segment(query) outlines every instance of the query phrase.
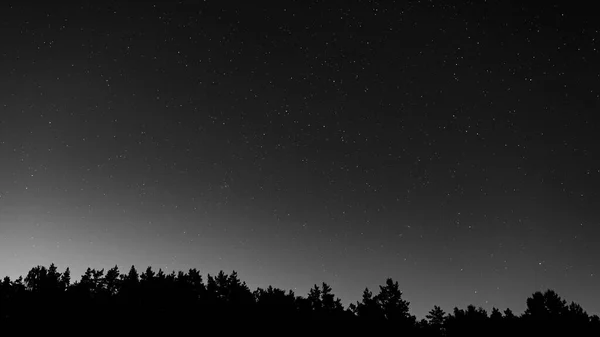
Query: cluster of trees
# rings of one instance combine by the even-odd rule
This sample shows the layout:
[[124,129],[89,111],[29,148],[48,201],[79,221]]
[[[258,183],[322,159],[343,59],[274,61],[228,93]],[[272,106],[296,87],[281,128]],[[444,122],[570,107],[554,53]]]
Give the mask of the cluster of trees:
[[245,282],[241,281],[235,271],[228,275],[222,271],[215,276],[207,275],[206,283],[198,270],[166,274],[161,270],[155,273],[150,266],[140,275],[133,265],[127,274],[121,274],[117,266],[106,271],[88,268],[79,281],[71,283],[69,267],[61,274],[53,263],[50,267],[38,266],[30,270],[25,278],[21,277],[15,280],[5,277],[0,284],[0,324],[23,324],[29,322],[96,324],[100,322],[110,322],[114,325],[129,324],[148,325],[148,322],[176,322],[180,325],[196,326],[200,322],[205,325],[220,322],[251,322],[276,325],[283,323],[299,324],[310,321],[343,321],[343,327],[368,327],[371,333],[378,329],[398,331],[411,336],[505,336],[512,333],[559,334],[600,336],[600,320],[597,315],[589,316],[581,306],[573,302],[569,304],[554,291],[536,292],[527,300],[527,310],[517,317],[509,308],[502,312],[494,307],[490,313],[482,308],[470,305],[465,309],[454,308],[453,313],[447,313],[436,305],[424,319],[418,320],[409,311],[409,302],[403,299],[398,283],[388,278],[376,296],[366,288],[360,301],[345,308],[327,283],[313,286],[306,297],[297,295],[293,292],[271,287],[251,291]]

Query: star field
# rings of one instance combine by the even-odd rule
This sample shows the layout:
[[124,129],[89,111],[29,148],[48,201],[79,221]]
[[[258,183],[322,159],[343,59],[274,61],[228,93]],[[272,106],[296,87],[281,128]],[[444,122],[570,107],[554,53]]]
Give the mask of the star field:
[[313,284],[326,281],[346,305],[359,299],[364,287],[374,288],[388,277],[398,280],[413,313],[422,318],[435,304],[447,310],[471,304],[524,311],[526,297],[538,289],[553,288],[564,297],[581,304],[589,313],[600,313],[600,263],[599,197],[600,169],[597,113],[600,109],[600,27],[587,8],[567,7],[551,1],[537,7],[502,1],[467,2],[287,1],[251,3],[240,1],[88,2],[80,6],[3,4],[0,61],[0,272],[15,278],[36,265],[54,263],[79,275],[88,267],[149,266],[171,270],[195,268],[206,274],[235,269],[251,288],[272,284],[304,295]]

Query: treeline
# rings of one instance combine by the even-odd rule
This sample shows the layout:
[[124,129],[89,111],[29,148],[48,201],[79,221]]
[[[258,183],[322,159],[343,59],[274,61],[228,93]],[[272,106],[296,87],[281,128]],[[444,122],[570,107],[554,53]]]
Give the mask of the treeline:
[[271,287],[251,291],[245,282],[241,281],[235,271],[228,275],[222,271],[213,276],[209,274],[205,280],[198,270],[166,274],[161,270],[155,272],[149,267],[140,275],[133,265],[127,274],[122,274],[116,266],[106,271],[88,268],[79,281],[71,282],[69,267],[61,274],[53,263],[47,268],[41,265],[31,269],[25,278],[21,277],[15,280],[5,277],[0,285],[0,326],[7,324],[18,325],[36,323],[83,325],[90,327],[107,322],[116,327],[125,325],[174,324],[195,329],[200,325],[247,324],[252,322],[266,326],[277,326],[319,321],[336,321],[340,327],[367,328],[371,333],[376,330],[394,331],[407,336],[503,336],[514,334],[600,336],[600,318],[596,315],[590,316],[575,302],[568,303],[552,290],[536,292],[526,300],[527,308],[523,314],[517,316],[509,309],[502,311],[495,308],[489,313],[482,308],[471,305],[464,309],[454,308],[453,312],[447,313],[436,305],[424,319],[419,320],[409,313],[409,302],[403,299],[399,284],[390,279],[380,286],[377,295],[365,288],[362,300],[345,308],[327,283],[315,285],[306,296],[297,296],[294,292]]

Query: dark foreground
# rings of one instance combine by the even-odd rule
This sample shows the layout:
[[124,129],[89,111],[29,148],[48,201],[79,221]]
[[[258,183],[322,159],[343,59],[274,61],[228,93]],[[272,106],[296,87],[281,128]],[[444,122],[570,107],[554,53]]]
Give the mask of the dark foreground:
[[552,290],[537,292],[526,299],[527,309],[523,314],[517,316],[509,309],[502,311],[495,308],[490,312],[470,305],[465,309],[454,308],[453,312],[447,313],[435,305],[425,319],[419,320],[409,313],[409,303],[403,299],[398,283],[389,278],[376,295],[365,289],[362,300],[345,309],[328,284],[315,285],[305,297],[273,287],[251,291],[235,272],[228,275],[222,272],[215,276],[207,275],[206,283],[196,268],[185,272],[166,274],[149,268],[140,275],[133,266],[127,274],[121,274],[116,266],[108,271],[88,269],[79,281],[71,283],[69,268],[62,273],[52,264],[49,268],[41,266],[33,268],[24,279],[10,280],[7,276],[0,285],[0,333],[13,330],[28,331],[53,328],[53,333],[64,328],[79,333],[117,334],[127,327],[157,333],[161,331],[183,331],[194,334],[213,333],[241,333],[260,332],[290,335],[307,334],[327,335],[331,334],[370,335],[381,333],[409,336],[536,336],[545,335],[600,336],[600,318],[596,315],[589,315],[575,302],[568,303]]

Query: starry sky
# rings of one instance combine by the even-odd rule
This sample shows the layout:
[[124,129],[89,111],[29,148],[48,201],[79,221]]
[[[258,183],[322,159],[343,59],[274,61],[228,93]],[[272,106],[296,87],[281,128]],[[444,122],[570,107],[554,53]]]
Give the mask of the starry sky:
[[56,263],[60,270],[70,267],[76,279],[87,268],[109,268],[117,264],[123,273],[133,264],[140,270],[150,266],[168,271],[197,268],[204,274],[235,270],[251,289],[272,285],[306,295],[312,284],[329,283],[345,305],[360,299],[365,286],[376,292],[388,276],[398,281],[413,314],[421,318],[436,304],[448,311],[471,304],[523,312],[526,298],[539,289],[554,288],[563,298],[581,304],[588,313],[600,313],[600,145],[597,113],[600,109],[600,26],[589,8],[566,7],[564,2],[548,1],[534,7],[518,1],[183,1],[84,1],[74,6],[18,1],[0,8],[0,275],[23,276],[34,266]]

